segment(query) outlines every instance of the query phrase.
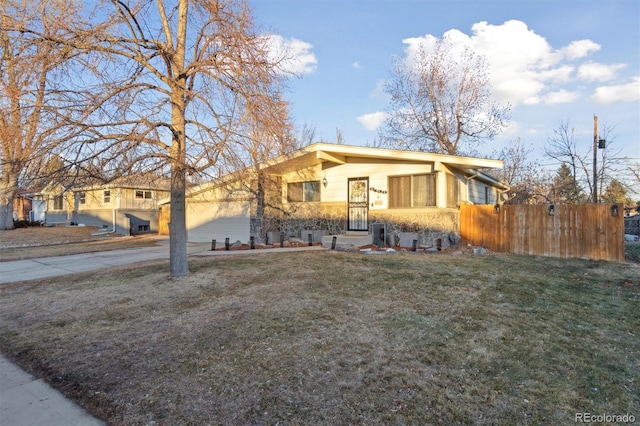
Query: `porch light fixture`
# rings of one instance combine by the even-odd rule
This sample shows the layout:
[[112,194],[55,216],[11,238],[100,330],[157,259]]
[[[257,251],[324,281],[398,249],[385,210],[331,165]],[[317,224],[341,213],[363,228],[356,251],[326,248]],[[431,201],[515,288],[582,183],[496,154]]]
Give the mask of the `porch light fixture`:
[[322,180],[322,183],[325,188],[327,187],[328,183],[328,182],[326,178],[325,176]]
[[618,215],[618,210],[619,212],[618,206],[617,204],[613,204],[611,208],[611,215],[615,217],[619,216]]
[[500,206],[500,204],[495,204],[494,207],[494,212],[495,214],[499,214],[501,209]]
[[555,212],[555,208],[553,204],[552,203],[549,207],[549,214],[550,216],[554,216]]

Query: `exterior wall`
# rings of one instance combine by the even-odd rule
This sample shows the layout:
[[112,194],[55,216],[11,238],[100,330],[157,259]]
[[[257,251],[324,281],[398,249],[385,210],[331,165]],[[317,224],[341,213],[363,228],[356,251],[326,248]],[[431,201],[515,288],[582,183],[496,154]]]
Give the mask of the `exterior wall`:
[[73,213],[72,222],[87,226],[94,226],[108,230],[113,231],[115,226],[115,232],[122,235],[130,235],[150,233],[158,233],[158,228],[159,210],[133,209],[92,209],[90,210],[80,210]]
[[[58,223],[67,223],[72,221],[71,216],[73,201],[72,195],[68,192],[64,192],[59,188],[52,188],[49,192],[43,193],[41,201],[45,207],[44,216],[44,221],[49,224]],[[56,209],[55,200],[56,196],[62,196],[62,204],[60,209]]]
[[[459,209],[434,207],[407,209],[388,209],[388,176],[397,176],[438,172],[436,180],[439,205],[446,204],[446,174],[452,174],[447,168],[434,164],[415,164],[393,161],[370,163],[363,160],[323,169],[321,165],[282,175],[280,209],[267,209],[261,221],[252,210],[251,234],[261,238],[269,232],[282,232],[286,236],[300,237],[303,230],[326,230],[330,236],[347,233],[347,179],[357,177],[369,177],[369,200],[368,223],[370,232],[372,223],[383,222],[387,224],[387,232],[397,243],[402,232],[417,232],[420,245],[435,246],[439,239],[443,248],[455,243],[459,238]],[[287,183],[317,180],[321,181],[326,178],[327,185],[321,185],[321,202],[287,203]],[[460,185],[460,200],[468,200],[468,193],[465,179],[456,175]],[[277,199],[279,194],[269,194]]]
[[[108,208],[146,210],[158,210],[158,200],[169,196],[169,191],[140,188],[106,188],[102,188],[79,191],[75,192],[75,206],[77,210],[87,210]],[[142,199],[136,198],[136,191],[143,191],[151,193],[151,198],[147,199],[143,198]],[[85,200],[84,204],[80,204],[79,193],[84,192],[85,196]],[[109,201],[105,202],[104,195],[104,191],[110,191]]]
[[[459,211],[455,209],[422,208],[420,209],[381,209],[369,211],[369,232],[373,223],[380,222],[386,223],[387,229],[387,236],[398,242],[401,232],[414,232],[418,234],[419,244],[429,246],[436,246],[439,239],[443,248],[457,243],[459,236]],[[302,203],[295,211],[285,212],[267,211],[262,222],[262,229],[266,232],[282,232],[287,237],[301,237],[301,233],[306,230],[326,230],[328,235],[339,235],[347,232],[347,206],[345,202],[327,203]],[[257,218],[252,216],[252,234],[255,235]]]
[[470,179],[467,184],[468,188],[469,200],[472,204],[487,204],[492,205],[498,203],[498,197],[497,199],[496,189],[485,183],[474,179]]

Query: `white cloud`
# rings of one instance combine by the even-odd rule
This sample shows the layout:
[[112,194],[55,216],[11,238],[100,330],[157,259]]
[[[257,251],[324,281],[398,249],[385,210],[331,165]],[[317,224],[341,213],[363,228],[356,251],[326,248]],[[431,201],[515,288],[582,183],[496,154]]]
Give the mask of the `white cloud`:
[[373,113],[365,114],[358,117],[357,116],[357,120],[364,126],[366,130],[372,131],[377,130],[384,121],[388,115],[384,112],[375,112]]
[[[581,65],[572,61],[584,59],[601,48],[599,44],[587,39],[572,41],[567,45],[556,49],[543,37],[531,29],[522,21],[512,20],[494,26],[484,21],[474,24],[471,29],[471,34],[467,35],[456,29],[447,31],[443,36],[448,38],[460,48],[467,46],[486,58],[490,66],[490,74],[493,97],[500,103],[509,103],[513,106],[546,103],[558,103],[571,102],[578,98],[577,92],[562,86],[572,82],[577,78],[587,81],[608,81],[615,77],[616,73],[625,64],[614,64],[610,65],[588,62]],[[438,41],[438,37],[428,34],[421,37],[403,39],[408,61],[413,61],[421,43],[427,51]]]
[[562,89],[555,92],[551,92],[547,94],[544,98],[544,102],[547,104],[554,104],[569,103],[575,101],[579,96],[579,92],[569,91]]
[[382,79],[380,79],[376,81],[376,85],[373,91],[369,94],[370,98],[379,98],[384,99],[388,97],[384,90],[385,88],[386,80]]
[[353,68],[358,69],[362,69],[362,67],[358,61],[357,61],[352,64],[352,66]]
[[608,104],[619,101],[624,102],[635,102],[640,101],[640,76],[636,76],[631,83],[621,85],[601,86],[596,89],[592,97],[596,102],[603,104]]
[[309,43],[293,38],[286,39],[279,35],[270,35],[266,37],[271,59],[271,60],[279,62],[278,68],[284,73],[289,73],[298,75],[312,73],[316,70],[318,61],[315,55],[312,51],[313,46]]
[[600,45],[590,40],[586,39],[586,40],[573,41],[567,46],[559,50],[562,55],[571,60],[581,58],[587,56],[592,53],[600,50]]
[[581,65],[578,70],[578,78],[588,81],[597,81],[602,82],[609,81],[615,78],[617,71],[625,67],[625,64],[618,63],[609,65],[605,64],[590,62]]

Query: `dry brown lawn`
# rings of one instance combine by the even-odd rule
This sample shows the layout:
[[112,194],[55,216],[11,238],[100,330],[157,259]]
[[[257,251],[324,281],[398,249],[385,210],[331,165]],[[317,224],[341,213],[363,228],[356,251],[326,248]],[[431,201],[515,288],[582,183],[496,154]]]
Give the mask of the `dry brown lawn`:
[[632,414],[640,419],[640,277],[638,265],[514,256],[434,254],[365,255],[357,253],[325,252],[279,253],[275,250],[269,254],[191,259],[191,275],[181,280],[169,280],[166,262],[0,286],[0,350],[113,425],[287,424],[291,425],[328,424],[574,424],[575,413]]
[[5,231],[0,231],[0,261],[16,260],[110,250],[121,248],[130,248],[154,245],[156,241],[148,236],[130,237],[124,237],[119,234],[111,234],[91,235],[99,231],[97,227],[62,226],[58,227],[35,227],[21,228]]

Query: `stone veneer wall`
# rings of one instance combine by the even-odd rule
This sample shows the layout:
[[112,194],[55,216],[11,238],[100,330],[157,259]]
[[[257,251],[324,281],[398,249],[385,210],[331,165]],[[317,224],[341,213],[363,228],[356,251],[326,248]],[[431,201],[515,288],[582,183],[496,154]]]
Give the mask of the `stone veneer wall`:
[[[459,211],[455,209],[444,209],[429,208],[425,209],[369,210],[369,230],[373,223],[381,222],[386,224],[388,237],[391,236],[398,244],[400,232],[414,232],[418,234],[419,244],[435,247],[439,238],[443,248],[456,244],[459,239]],[[327,235],[339,235],[347,233],[347,212],[346,203],[308,203],[296,205],[295,211],[285,211],[269,210],[261,221],[253,215],[251,219],[251,235],[255,236],[257,241],[262,241],[267,232],[282,232],[287,237],[300,237],[303,230],[327,230]]]
[[418,244],[432,247],[436,247],[438,239],[442,240],[440,245],[444,248],[457,244],[460,235],[459,226],[459,211],[455,209],[446,209],[426,208],[428,209],[369,210],[369,224],[378,222],[385,223],[387,228],[387,238],[392,238],[398,244],[400,234],[404,232],[418,233]]

